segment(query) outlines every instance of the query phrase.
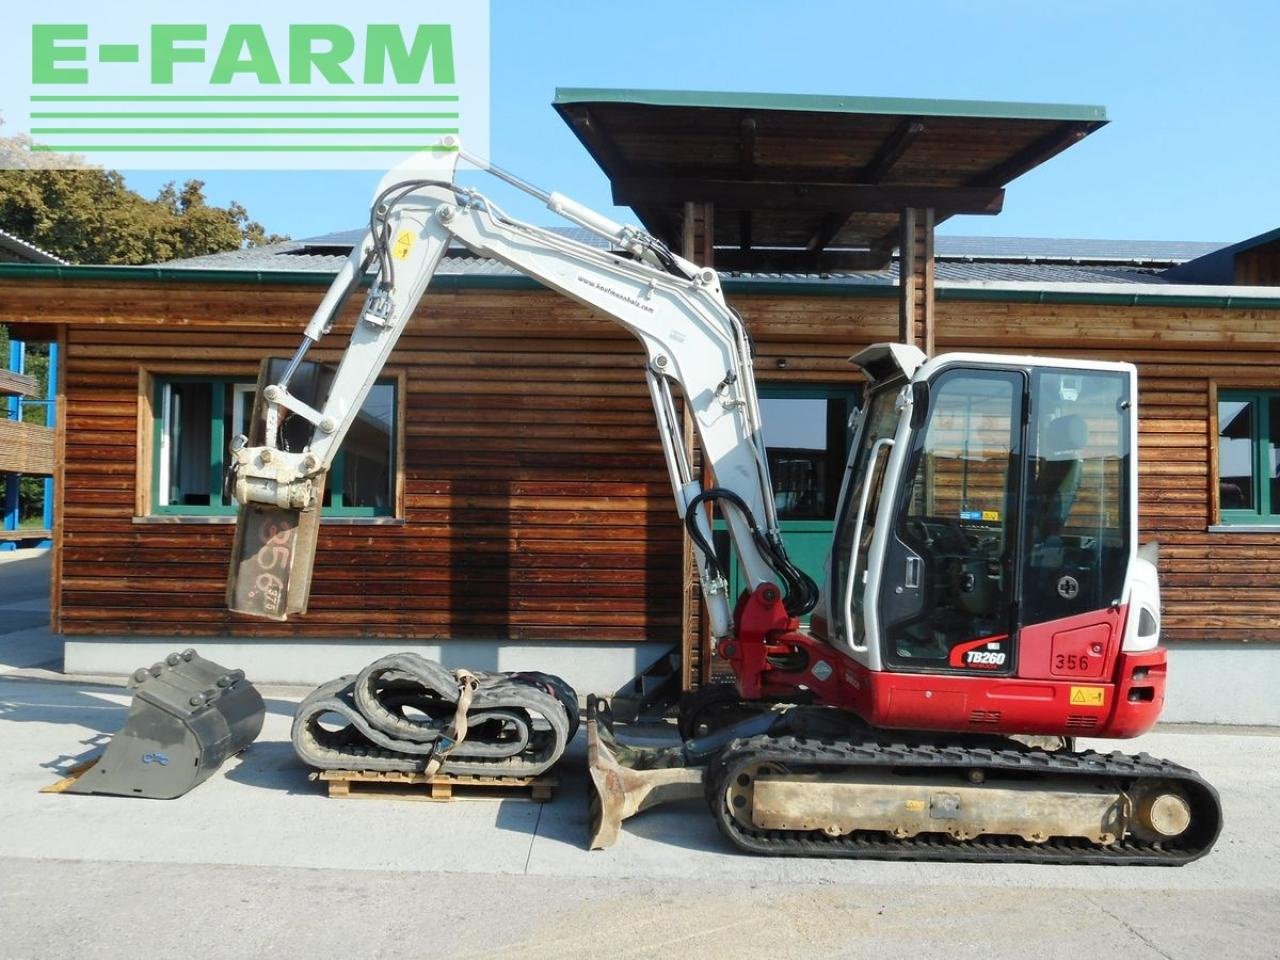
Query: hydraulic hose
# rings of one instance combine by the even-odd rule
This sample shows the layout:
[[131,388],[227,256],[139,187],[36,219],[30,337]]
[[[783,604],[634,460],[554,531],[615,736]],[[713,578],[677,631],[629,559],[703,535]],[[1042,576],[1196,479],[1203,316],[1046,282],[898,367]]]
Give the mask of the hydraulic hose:
[[789,615],[799,616],[810,611],[817,603],[819,591],[815,581],[791,562],[780,538],[775,535],[767,535],[762,532],[744,500],[733,491],[722,488],[711,488],[692,498],[686,507],[685,524],[691,538],[706,558],[709,573],[713,576],[728,579],[713,546],[705,537],[697,524],[697,509],[703,502],[726,500],[737,509],[747,523],[755,544],[782,582],[784,589],[784,605]]

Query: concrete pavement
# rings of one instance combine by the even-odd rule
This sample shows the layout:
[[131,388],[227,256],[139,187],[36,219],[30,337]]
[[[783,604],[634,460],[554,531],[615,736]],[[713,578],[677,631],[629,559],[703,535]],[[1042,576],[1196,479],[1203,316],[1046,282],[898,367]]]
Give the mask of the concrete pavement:
[[[947,865],[751,858],[730,851],[700,801],[656,810],[628,821],[615,849],[587,852],[585,762],[580,740],[562,768],[562,789],[551,804],[481,801],[446,804],[329,800],[307,777],[288,744],[289,721],[300,689],[264,688],[269,710],[260,741],[185,798],[166,802],[37,793],[75,759],[96,749],[123,721],[129,694],[117,685],[63,676],[46,631],[13,614],[38,604],[10,589],[9,559],[0,568],[0,957],[165,956],[197,952],[207,956],[502,957],[983,957],[1089,958],[1116,955],[1174,958],[1280,956],[1280,847],[1273,814],[1280,791],[1280,730],[1166,727],[1131,746],[1197,767],[1222,792],[1227,825],[1213,854],[1182,869]],[[21,572],[39,581],[37,563]]]

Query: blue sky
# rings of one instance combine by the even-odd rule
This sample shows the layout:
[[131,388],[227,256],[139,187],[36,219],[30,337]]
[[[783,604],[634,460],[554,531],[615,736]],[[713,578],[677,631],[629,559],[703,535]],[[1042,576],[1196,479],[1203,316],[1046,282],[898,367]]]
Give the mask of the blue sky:
[[[1280,226],[1280,54],[1280,4],[1272,2],[1024,2],[984,0],[911,4],[737,0],[653,0],[632,6],[588,0],[492,0],[492,160],[539,185],[558,190],[605,211],[612,208],[606,179],[550,106],[556,86],[722,90],[1080,103],[1105,105],[1112,123],[1010,186],[1001,216],[953,218],[940,229],[947,234],[1234,241]],[[378,174],[366,172],[210,172],[128,173],[129,185],[151,195],[168,179],[202,178],[214,203],[238,200],[271,231],[303,237],[362,224]],[[512,212],[545,224],[555,219],[494,184],[492,191]]]

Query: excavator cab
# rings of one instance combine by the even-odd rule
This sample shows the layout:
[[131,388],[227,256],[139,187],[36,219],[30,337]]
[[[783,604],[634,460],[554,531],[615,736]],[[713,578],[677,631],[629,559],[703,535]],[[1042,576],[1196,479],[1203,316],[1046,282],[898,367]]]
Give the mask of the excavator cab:
[[[830,581],[815,619],[815,634],[866,670],[868,719],[875,725],[961,730],[984,725],[1004,733],[1063,734],[1108,728],[1113,718],[1131,732],[1154,723],[1162,690],[1152,683],[1128,709],[1107,689],[1124,654],[1154,648],[1159,602],[1151,590],[1133,590],[1133,580],[1154,585],[1154,568],[1134,578],[1135,567],[1150,566],[1136,550],[1136,370],[1130,365],[954,353],[929,360],[911,347],[875,346],[853,358],[873,382],[859,426],[832,546]],[[928,691],[919,681],[922,675],[946,679]],[[1128,624],[1146,618],[1143,636]]]

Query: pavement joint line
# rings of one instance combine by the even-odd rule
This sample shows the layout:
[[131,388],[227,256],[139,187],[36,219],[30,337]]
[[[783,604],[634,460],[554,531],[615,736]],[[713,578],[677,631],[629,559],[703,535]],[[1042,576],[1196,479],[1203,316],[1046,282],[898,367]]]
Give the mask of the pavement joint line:
[[[253,871],[267,869],[308,872],[330,875],[336,867],[299,864],[272,864],[203,859],[183,860],[163,860],[113,857],[50,857],[5,851],[0,853],[0,865],[6,860],[29,862],[96,865],[105,864],[167,868],[202,868]],[[534,878],[609,882],[699,883],[698,876],[654,874],[625,866],[604,876],[561,871],[527,874]],[[857,888],[887,886],[896,888],[905,885],[900,877],[861,875],[857,877],[797,879],[752,878],[750,882],[760,886],[778,885],[823,888],[841,886]],[[981,870],[977,880],[963,878],[962,871],[946,871],[935,880],[927,875],[912,877],[911,887],[933,889],[977,886],[1006,892],[1018,888],[1008,883],[994,883],[985,877],[989,871]],[[390,872],[415,877],[427,872],[435,876],[511,879],[522,875],[511,871],[487,870],[471,871],[442,867],[425,871],[394,866]],[[386,866],[342,864],[338,869],[364,875],[388,873]],[[1077,893],[1097,906],[1082,887],[1069,886],[1037,886],[1030,888],[1040,891]],[[1185,894],[1217,894],[1228,888],[1217,885],[1180,887],[1176,891]],[[1168,888],[1142,886],[1129,889],[1150,893],[1163,892]],[[1126,868],[1126,872],[1148,870],[1160,874],[1172,868]],[[1103,913],[1125,926],[1124,920],[1101,908]],[[1076,867],[1049,866],[1054,871],[1081,869]],[[1002,866],[1018,870],[1031,865],[1011,864]],[[715,882],[732,885],[733,881],[727,878],[716,878]],[[978,866],[971,864],[947,864],[946,866]],[[863,865],[880,863],[876,861],[860,861]],[[816,859],[815,863],[826,864],[831,861]],[[1152,946],[1170,960],[1177,960]],[[1117,892],[1118,888],[1108,887],[1106,892]]]
[[0,703],[10,706],[17,706],[38,707],[46,709],[58,709],[80,711],[89,710],[118,711],[122,709],[124,705],[116,704],[104,704],[100,705],[90,704],[78,704],[61,706],[38,702],[16,700],[8,697],[0,697]]
[[540,826],[541,821],[546,804],[545,802],[538,805],[538,811],[530,838],[529,847],[522,872],[524,876],[529,876],[529,869]]
[[1083,893],[1084,899],[1105,915],[1121,925],[1124,929],[1150,949],[1154,951],[1166,960],[1175,960],[1175,958],[1145,935],[1136,929],[1131,923],[1115,913],[1106,906],[1087,893]]

